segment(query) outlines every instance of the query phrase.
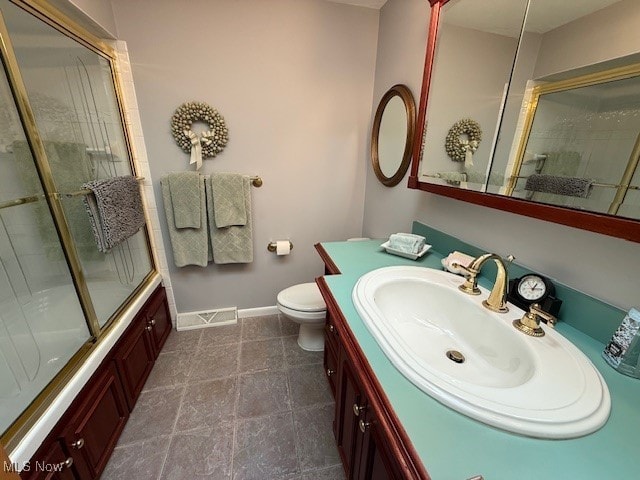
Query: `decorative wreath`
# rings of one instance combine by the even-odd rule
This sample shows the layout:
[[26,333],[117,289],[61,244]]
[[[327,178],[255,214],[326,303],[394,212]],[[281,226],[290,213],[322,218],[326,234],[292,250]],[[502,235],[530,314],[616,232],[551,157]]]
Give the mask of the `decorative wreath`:
[[[171,122],[172,135],[180,148],[187,153],[191,153],[191,163],[197,163],[197,170],[201,165],[202,158],[214,157],[224,149],[228,140],[228,131],[224,119],[217,110],[203,102],[192,101],[183,104],[177,108],[172,117]],[[191,130],[191,125],[198,120],[208,124],[208,130],[198,135]]]
[[[479,124],[475,121],[469,118],[465,118],[455,123],[448,132],[445,142],[445,149],[449,157],[454,161],[460,162],[469,161],[471,156],[477,149],[482,138],[482,131]],[[469,140],[462,137],[465,133]]]

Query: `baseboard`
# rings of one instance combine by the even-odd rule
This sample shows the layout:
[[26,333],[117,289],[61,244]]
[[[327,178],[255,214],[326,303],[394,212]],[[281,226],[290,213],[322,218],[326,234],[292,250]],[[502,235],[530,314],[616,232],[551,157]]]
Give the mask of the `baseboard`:
[[265,316],[276,315],[280,312],[275,304],[274,306],[270,306],[251,308],[238,310],[238,318],[245,318]]
[[[176,318],[176,330],[181,331],[236,324],[238,318],[246,318],[276,315],[280,312],[276,306],[261,307],[238,310],[234,307],[216,310],[212,310],[195,312],[179,313]],[[214,318],[221,313],[225,315],[219,320]]]

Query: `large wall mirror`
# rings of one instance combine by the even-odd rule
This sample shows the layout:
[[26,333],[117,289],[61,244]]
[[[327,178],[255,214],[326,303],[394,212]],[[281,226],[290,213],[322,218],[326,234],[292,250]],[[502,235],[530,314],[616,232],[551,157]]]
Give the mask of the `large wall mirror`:
[[639,0],[575,0],[566,3],[549,0],[431,0],[431,20],[411,174],[408,186],[495,208],[640,242],[640,35],[636,32],[640,16]]

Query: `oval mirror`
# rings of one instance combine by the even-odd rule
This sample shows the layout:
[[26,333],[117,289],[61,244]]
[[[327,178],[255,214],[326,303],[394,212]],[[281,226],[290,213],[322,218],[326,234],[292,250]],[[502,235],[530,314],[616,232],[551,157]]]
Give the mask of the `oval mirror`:
[[378,106],[373,122],[371,142],[371,161],[375,173],[380,182],[389,187],[397,185],[405,175],[411,160],[413,137],[415,129],[415,102],[409,89],[404,85],[395,85],[385,93]]

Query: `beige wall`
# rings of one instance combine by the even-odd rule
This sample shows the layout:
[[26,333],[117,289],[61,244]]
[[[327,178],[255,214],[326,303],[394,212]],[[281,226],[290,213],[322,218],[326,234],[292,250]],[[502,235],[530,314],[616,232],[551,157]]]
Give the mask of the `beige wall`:
[[548,75],[573,69],[637,53],[640,49],[640,34],[638,30],[640,23],[640,6],[638,0],[624,0],[543,34],[539,55],[534,74],[534,78],[538,78]]
[[[518,44],[517,38],[494,34],[442,22],[438,41],[434,71],[431,82],[430,90],[433,94],[428,106],[428,118],[437,118],[438,122],[429,122],[425,139],[424,161],[421,173],[433,175],[440,172],[465,171],[474,174],[470,177],[475,179],[484,178],[489,162],[505,86],[508,81]],[[444,142],[450,128],[462,118],[470,118],[479,123],[482,133],[482,139],[477,150],[473,155],[473,167],[463,168],[463,163],[453,161],[446,152]],[[469,54],[469,45],[473,45],[474,52],[482,52],[482,55]],[[472,188],[477,189],[482,185],[474,184]]]
[[[503,254],[515,254],[518,262],[557,279],[577,289],[625,309],[638,304],[637,273],[640,269],[640,244],[630,242],[458,201],[406,188],[403,183],[394,188],[386,188],[377,181],[368,167],[363,232],[366,236],[383,237],[395,232],[409,230],[412,220],[418,220],[488,250]],[[394,83],[407,83],[419,98],[423,63],[428,23],[428,3],[422,0],[389,0],[381,11],[373,106],[377,104],[383,92]]]
[[[205,160],[202,172],[227,171],[261,175],[265,186],[253,190],[254,216],[254,263],[247,265],[169,268],[179,313],[231,306],[246,308],[274,305],[278,290],[299,282],[311,281],[323,272],[321,262],[313,247],[313,243],[361,235],[365,166],[377,39],[378,11],[317,0],[229,0],[180,2],[167,0],[113,0],[119,40],[127,41],[152,178],[157,192],[159,178],[167,172],[188,170],[188,156],[175,145],[169,131],[170,117],[178,106],[188,100],[204,101],[218,109],[225,118],[231,135],[227,148],[217,158]],[[295,248],[289,257],[277,257],[265,249],[270,240],[291,238]],[[170,265],[172,260],[160,196],[156,197]]]

